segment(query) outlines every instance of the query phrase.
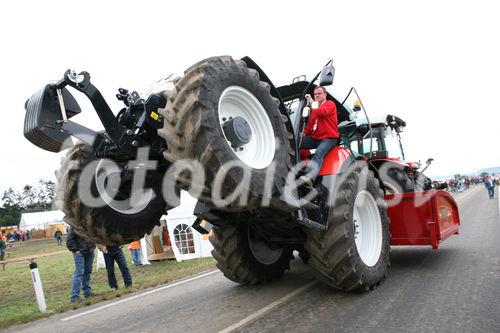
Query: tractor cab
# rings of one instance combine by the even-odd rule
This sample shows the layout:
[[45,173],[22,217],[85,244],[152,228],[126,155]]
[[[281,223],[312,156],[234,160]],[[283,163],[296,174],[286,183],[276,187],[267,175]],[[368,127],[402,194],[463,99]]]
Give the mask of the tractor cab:
[[[392,193],[415,192],[418,178],[422,178],[417,190],[425,190],[430,189],[431,180],[418,173],[419,164],[405,162],[405,156],[402,143],[401,134],[406,125],[405,120],[393,115],[387,115],[373,119],[368,116],[357,90],[353,86],[344,98],[340,98],[327,90],[327,100],[332,101],[336,104],[340,144],[333,148],[325,157],[320,171],[319,176],[327,176],[341,172],[344,164],[344,169],[355,160],[363,160],[368,161],[372,168],[381,174],[381,179],[387,192]],[[328,64],[310,81],[306,80],[306,76],[302,75],[293,79],[291,84],[278,87],[277,90],[290,116],[296,143],[298,149],[310,112],[305,99],[305,94],[312,94],[317,85],[326,86],[333,84],[334,69]],[[300,160],[309,159],[315,150],[299,150]],[[351,159],[351,163],[344,163],[347,159]]]
[[365,124],[358,126],[357,131],[351,131],[348,135],[344,136],[344,142],[348,145],[351,150],[357,154],[362,155],[371,160],[389,159],[394,160],[398,160],[403,164],[405,160],[405,156],[401,138],[401,133],[406,124],[401,118],[392,115],[388,115],[382,119],[372,120],[369,125]]
[[[436,249],[443,240],[458,232],[459,219],[456,204],[451,196],[440,188],[433,189],[431,180],[418,171],[420,163],[406,163],[401,134],[406,125],[405,121],[395,115],[386,115],[381,118],[370,118],[367,113],[355,88],[351,88],[346,97],[340,98],[327,91],[327,99],[336,103],[340,144],[332,149],[325,157],[314,187],[324,196],[328,191],[336,188],[336,183],[348,172],[350,167],[359,161],[365,161],[370,170],[374,171],[385,194],[384,198],[388,204],[388,214],[391,219],[391,245],[429,245]],[[290,85],[282,86],[277,89],[286,107],[292,123],[297,145],[298,147],[309,115],[304,95],[312,93],[316,87],[315,83],[318,76],[308,82],[304,75],[294,79]],[[307,209],[307,220],[311,226],[318,227],[313,221],[322,221],[325,217]],[[324,200],[319,196],[312,202],[327,211]],[[300,159],[306,159],[308,154],[300,150]],[[320,77],[318,85],[325,86]]]

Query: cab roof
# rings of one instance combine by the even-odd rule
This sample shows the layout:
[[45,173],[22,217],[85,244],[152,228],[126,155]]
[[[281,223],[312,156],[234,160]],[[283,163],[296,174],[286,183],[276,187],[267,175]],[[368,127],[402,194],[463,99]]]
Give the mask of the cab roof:
[[[283,102],[287,102],[293,100],[297,98],[302,98],[306,94],[313,94],[314,90],[318,85],[312,84],[306,92],[305,89],[309,86],[310,82],[308,81],[299,81],[293,83],[289,85],[284,85],[277,88],[279,94],[283,101]],[[327,91],[327,100],[330,100],[334,102],[336,106],[338,115],[338,122],[346,121],[347,120],[351,120],[351,112],[334,96]]]

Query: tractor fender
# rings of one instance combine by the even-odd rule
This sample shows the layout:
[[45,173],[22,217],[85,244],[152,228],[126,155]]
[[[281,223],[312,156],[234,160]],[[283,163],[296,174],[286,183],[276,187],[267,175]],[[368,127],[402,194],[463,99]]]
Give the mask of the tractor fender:
[[[289,116],[285,105],[280,94],[272,82],[262,69],[249,57],[245,55],[241,60],[245,62],[248,68],[252,69],[258,72],[261,81],[268,83],[270,87],[270,94],[275,98],[279,100],[279,108],[281,112],[282,116],[286,116],[287,120],[285,125],[288,132],[290,133],[294,133],[291,120]],[[290,148],[295,152],[296,160],[296,164],[299,160],[299,156],[296,142],[295,137],[289,139]]]
[[340,146],[336,146],[326,155],[324,159],[323,164],[318,175],[323,176],[336,175],[344,173],[349,167],[358,161],[364,161],[367,165],[370,171],[372,171],[377,179],[381,182],[381,178],[378,170],[376,166],[363,156],[355,156],[352,151],[346,148]]
[[[353,152],[347,148],[337,146],[330,151],[325,157],[320,173],[322,177],[320,191],[322,199],[320,203],[322,211],[322,219],[327,218],[325,222],[331,220],[332,209],[334,206],[345,176],[352,170],[356,168],[356,164],[365,164],[367,168],[371,171],[380,184],[382,184],[379,172],[375,166],[365,157]],[[383,186],[379,185],[382,190],[383,192]]]
[[322,210],[329,212],[323,216],[329,216],[331,210],[330,209],[333,205],[339,184],[339,179],[350,167],[356,163],[356,159],[351,150],[336,145],[325,157],[319,174],[322,184],[321,188],[323,192],[322,197],[327,199],[321,201]]
[[336,146],[331,150],[327,154],[324,159],[323,164],[318,175],[323,176],[336,174],[343,173],[350,166],[355,163],[356,160],[350,150],[346,148],[340,146]]
[[[357,155],[347,148],[337,146],[332,149],[325,157],[322,167],[319,174],[322,178],[322,187],[327,192],[323,193],[330,198],[322,204],[330,206],[333,204],[339,183],[340,178],[356,163],[362,162],[366,164],[369,170],[373,172],[374,176],[378,180],[380,184],[383,184],[377,168],[367,159],[361,155]],[[382,185],[381,189],[385,192]]]

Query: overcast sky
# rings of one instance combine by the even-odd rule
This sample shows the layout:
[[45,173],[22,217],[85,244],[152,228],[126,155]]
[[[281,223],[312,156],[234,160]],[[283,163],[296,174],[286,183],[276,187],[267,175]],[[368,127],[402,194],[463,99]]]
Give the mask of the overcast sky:
[[[345,1],[341,4],[333,1],[298,2],[266,1],[113,1],[4,1],[0,6],[0,60],[1,132],[0,192],[10,186],[20,188],[23,184],[36,182],[40,178],[53,180],[61,155],[44,151],[32,145],[23,137],[24,101],[49,81],[61,78],[66,69],[86,70],[116,113],[122,106],[114,96],[118,87],[140,90],[172,72],[180,73],[195,62],[209,56],[227,54],[237,58],[247,55],[253,58],[277,85],[287,84],[294,77],[305,73],[310,79],[328,59],[333,58],[337,70],[333,90],[343,97],[352,85],[357,88],[370,115],[396,114],[408,122],[404,138],[407,160],[418,161],[432,157],[436,160],[427,173],[432,176],[474,171],[482,168],[500,165],[498,131],[500,120],[497,98],[500,79],[499,12],[493,1],[412,1]],[[89,103],[81,102],[84,113],[74,119],[90,127],[99,128],[97,117]]]

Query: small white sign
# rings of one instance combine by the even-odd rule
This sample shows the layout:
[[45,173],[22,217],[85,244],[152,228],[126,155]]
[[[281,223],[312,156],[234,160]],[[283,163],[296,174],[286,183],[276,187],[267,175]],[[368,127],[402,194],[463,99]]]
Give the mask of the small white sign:
[[105,268],[105,262],[103,252],[101,250],[97,249],[97,254],[96,267],[96,271],[100,270],[98,269],[101,268]]

